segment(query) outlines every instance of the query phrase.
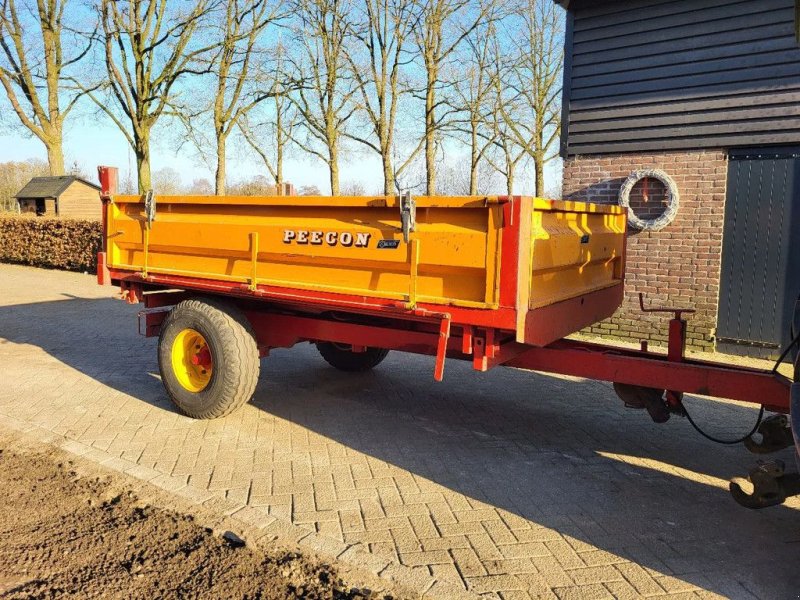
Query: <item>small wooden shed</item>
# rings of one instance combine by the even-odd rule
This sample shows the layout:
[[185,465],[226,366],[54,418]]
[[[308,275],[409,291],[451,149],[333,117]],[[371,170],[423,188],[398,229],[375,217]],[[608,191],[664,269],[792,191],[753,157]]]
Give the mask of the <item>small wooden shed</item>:
[[33,213],[40,215],[99,220],[101,216],[101,205],[98,194],[100,187],[77,176],[69,175],[65,176],[33,177],[15,196],[21,213]]

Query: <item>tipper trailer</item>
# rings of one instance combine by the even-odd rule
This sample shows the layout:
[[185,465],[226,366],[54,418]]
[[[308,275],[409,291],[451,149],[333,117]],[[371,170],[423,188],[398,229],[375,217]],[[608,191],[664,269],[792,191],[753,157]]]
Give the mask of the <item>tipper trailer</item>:
[[[644,341],[638,350],[565,339],[569,335],[612,315],[623,299],[627,213],[617,206],[513,196],[413,197],[409,195],[354,197],[245,197],[117,195],[117,169],[100,166],[104,245],[98,257],[98,283],[118,285],[129,304],[143,303],[139,329],[145,336],[158,336],[158,363],[166,392],[181,411],[195,418],[224,417],[250,399],[257,384],[260,357],[301,342],[313,342],[326,362],[343,371],[361,371],[377,366],[391,349],[435,356],[433,378],[443,380],[446,358],[469,360],[477,371],[504,366],[610,381],[627,406],[645,409],[656,422],[664,422],[673,414],[688,416],[681,398],[686,393],[739,400],[761,405],[757,427],[761,440],[746,436],[747,448],[760,453],[791,447],[790,404],[800,405],[800,386],[778,372],[693,360],[685,356],[688,309],[655,309],[642,306],[643,311],[671,312],[667,354],[651,352]],[[800,476],[785,473],[783,463],[775,461],[751,471],[750,491],[733,482],[730,489],[739,503],[754,508],[776,504],[800,490]],[[800,381],[800,356],[793,377]],[[779,413],[762,421],[764,410]]]

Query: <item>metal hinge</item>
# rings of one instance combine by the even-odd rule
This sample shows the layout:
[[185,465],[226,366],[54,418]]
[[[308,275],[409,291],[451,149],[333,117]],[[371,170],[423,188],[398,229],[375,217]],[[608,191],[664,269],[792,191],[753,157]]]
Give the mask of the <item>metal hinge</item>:
[[415,231],[416,223],[416,204],[409,191],[401,193],[400,200],[400,208],[401,224],[404,241],[407,243],[409,242],[410,233]]
[[148,227],[150,227],[155,219],[156,209],[156,199],[154,195],[153,190],[148,190],[146,193],[144,203],[145,215]]

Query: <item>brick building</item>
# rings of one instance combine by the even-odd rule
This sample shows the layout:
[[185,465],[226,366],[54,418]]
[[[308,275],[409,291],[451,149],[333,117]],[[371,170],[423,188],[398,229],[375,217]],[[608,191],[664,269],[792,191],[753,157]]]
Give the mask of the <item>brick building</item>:
[[653,304],[696,308],[689,322],[690,346],[702,349],[716,349],[754,355],[775,355],[788,340],[788,328],[800,289],[800,47],[795,33],[795,0],[556,0],[567,9],[561,151],[564,159],[564,194],[566,198],[611,203],[622,201],[641,222],[629,232],[625,304],[613,318],[592,328],[593,333],[636,340],[665,341],[665,318],[642,315],[637,304],[639,291]]

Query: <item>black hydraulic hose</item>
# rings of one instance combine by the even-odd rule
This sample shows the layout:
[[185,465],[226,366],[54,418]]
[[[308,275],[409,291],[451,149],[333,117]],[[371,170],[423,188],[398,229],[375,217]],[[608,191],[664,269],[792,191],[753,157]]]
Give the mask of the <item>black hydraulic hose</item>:
[[[789,326],[790,336],[791,341],[787,346],[773,366],[772,372],[776,373],[780,365],[792,349],[797,347],[795,378],[798,378],[798,365],[800,365],[800,333],[795,331],[795,323],[798,316],[800,316],[800,297],[799,295],[795,305],[795,312]],[[765,409],[763,403],[760,408],[756,422],[750,432],[744,436],[733,440],[726,440],[712,436],[704,431],[697,425],[684,405],[683,408],[685,416],[694,429],[704,437],[713,442],[725,445],[735,445],[743,442],[757,432],[760,425],[763,420]]]
[[695,422],[684,405],[683,408],[685,416],[694,429],[704,437],[713,442],[724,445],[736,445],[743,442],[757,432],[758,429],[763,419],[765,409],[763,404],[761,407],[756,422],[750,432],[739,438],[731,440],[726,440],[712,436],[701,429]]
[[800,314],[800,296],[799,294],[796,302],[794,314],[789,324],[790,342],[784,350],[776,362],[772,370],[773,373],[777,372],[780,365],[793,348],[797,347],[797,353],[795,356],[795,364],[800,360],[800,333],[795,331],[795,324],[797,319]]
[[800,383],[800,343],[798,343],[798,336],[800,336],[800,332],[795,329],[795,325],[797,325],[800,320],[800,293],[798,296],[795,306],[793,317],[790,323],[790,338],[794,340],[795,349],[794,362],[794,380],[796,383]]
[[775,364],[772,370],[773,373],[777,372],[780,365],[789,353],[796,345],[800,344],[800,334],[797,334],[787,346],[778,359]]

